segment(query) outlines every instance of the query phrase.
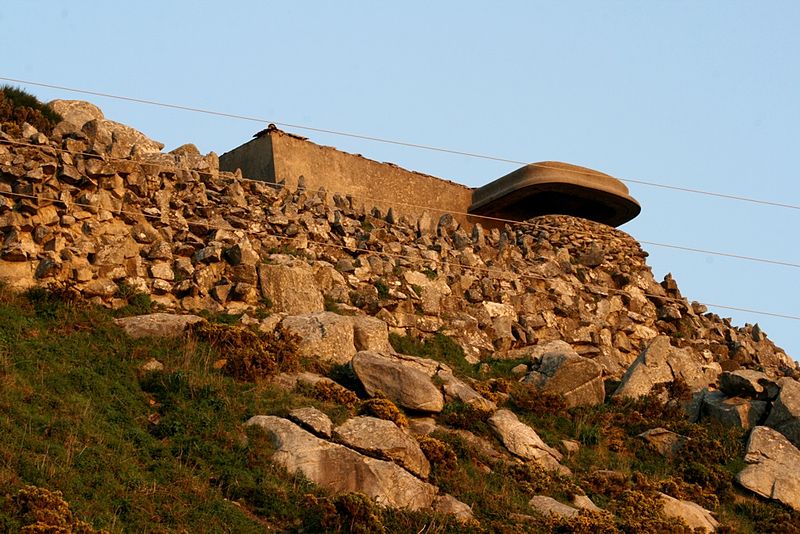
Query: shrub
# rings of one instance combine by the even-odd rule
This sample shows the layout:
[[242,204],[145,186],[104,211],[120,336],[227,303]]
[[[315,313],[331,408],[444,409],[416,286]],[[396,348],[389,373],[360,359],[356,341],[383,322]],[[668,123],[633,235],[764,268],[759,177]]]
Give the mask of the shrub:
[[449,426],[472,431],[477,433],[486,434],[488,431],[486,421],[492,413],[480,409],[472,405],[459,400],[456,400],[445,405],[440,417],[440,421]]
[[417,440],[423,453],[431,464],[435,471],[449,470],[456,469],[458,462],[458,458],[456,453],[452,446],[445,442],[430,436],[418,436]]
[[91,534],[104,531],[97,531],[89,524],[75,517],[69,508],[69,504],[64,500],[61,491],[54,492],[44,488],[29,485],[20,489],[12,500],[15,516],[23,525],[20,532],[29,534],[48,533],[69,533]]
[[400,427],[407,427],[409,423],[406,417],[391,400],[385,397],[382,393],[377,393],[375,397],[367,400],[361,404],[360,413],[364,415],[368,415],[393,422]]
[[453,369],[455,373],[461,376],[476,377],[475,367],[467,362],[462,348],[454,339],[442,333],[438,333],[424,340],[420,340],[408,335],[402,336],[390,332],[389,340],[393,348],[399,353],[428,358],[444,363]]
[[329,402],[345,406],[349,410],[353,410],[358,405],[360,401],[357,395],[348,389],[338,384],[325,381],[321,381],[312,385],[306,382],[299,382],[296,389],[299,393],[316,399],[325,402]]
[[509,404],[518,410],[530,412],[534,414],[541,415],[545,414],[552,415],[563,413],[566,407],[563,397],[559,395],[542,391],[532,385],[523,383],[518,383],[511,386]]
[[288,371],[296,369],[298,364],[297,347],[297,338],[277,332],[261,332],[241,327],[203,322],[194,324],[192,331],[197,338],[208,343],[221,354],[226,355],[226,361],[222,369],[224,373],[238,380],[253,382],[258,379],[273,375],[281,371]]
[[50,135],[56,124],[62,120],[61,116],[48,106],[38,100],[35,96],[20,88],[4,85],[0,89],[0,122],[6,132],[12,135],[19,135],[23,123],[27,122],[41,132]]

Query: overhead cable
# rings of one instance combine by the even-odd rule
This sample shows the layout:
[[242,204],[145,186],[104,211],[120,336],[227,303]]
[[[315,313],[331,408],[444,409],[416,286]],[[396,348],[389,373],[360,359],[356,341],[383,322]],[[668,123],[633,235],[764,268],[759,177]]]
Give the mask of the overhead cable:
[[[33,81],[0,76],[0,80],[78,93],[155,106],[266,124],[274,124],[278,126],[358,139],[468,157],[520,165],[531,165],[543,168],[551,168],[545,163],[530,163],[525,161],[471,152],[368,135],[278,121],[265,118],[222,112],[200,108],[114,94]],[[622,182],[726,199],[795,210],[800,210],[800,205],[716,192],[643,180],[620,178]],[[601,173],[589,169],[582,171],[558,167],[558,171],[601,176],[606,176]]]

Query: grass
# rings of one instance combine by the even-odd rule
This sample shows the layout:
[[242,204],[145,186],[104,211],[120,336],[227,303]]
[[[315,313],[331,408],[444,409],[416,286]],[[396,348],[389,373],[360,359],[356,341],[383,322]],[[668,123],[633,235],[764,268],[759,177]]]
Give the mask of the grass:
[[403,336],[390,332],[389,339],[391,344],[398,353],[432,359],[448,365],[457,376],[475,378],[479,377],[476,366],[467,362],[463,350],[453,338],[441,333],[436,333],[431,338],[419,339],[407,335]]
[[[650,398],[565,410],[555,401],[512,386],[508,405],[552,446],[564,438],[580,441],[580,451],[563,461],[575,474],[571,477],[558,476],[530,466],[488,458],[452,432],[437,432],[422,443],[433,465],[431,481],[460,500],[472,505],[481,526],[456,524],[454,520],[429,513],[385,510],[356,495],[333,497],[270,462],[271,443],[257,428],[244,429],[242,423],[254,414],[286,415],[293,407],[316,406],[338,423],[359,411],[398,420],[402,414],[387,403],[366,406],[351,393],[349,401],[336,391],[285,391],[253,376],[241,381],[214,367],[215,362],[255,343],[271,344],[278,341],[251,337],[222,323],[188,340],[132,340],[114,325],[110,311],[80,305],[66,295],[36,290],[20,296],[0,289],[0,531],[17,532],[34,519],[20,504],[31,495],[44,496],[76,524],[81,521],[111,532],[261,532],[265,531],[354,532],[644,532],[675,527],[647,508],[656,490],[693,501],[716,511],[730,533],[797,532],[800,514],[737,489],[731,481],[741,467],[744,435],[732,429],[687,423],[678,412]],[[527,502],[533,495],[543,493],[567,501],[579,488],[616,515],[585,516],[565,522],[517,520],[511,514],[536,515]],[[659,425],[693,438],[679,456],[669,459],[653,454],[636,434]],[[422,341],[394,337],[394,345],[450,363],[459,353],[445,335]],[[439,421],[469,428],[500,448],[481,415],[458,403],[450,403]],[[164,363],[165,371],[144,373],[139,366],[152,357]],[[622,478],[612,483],[595,475],[598,469],[618,469]],[[330,371],[342,383],[349,384],[348,368],[341,366]]]

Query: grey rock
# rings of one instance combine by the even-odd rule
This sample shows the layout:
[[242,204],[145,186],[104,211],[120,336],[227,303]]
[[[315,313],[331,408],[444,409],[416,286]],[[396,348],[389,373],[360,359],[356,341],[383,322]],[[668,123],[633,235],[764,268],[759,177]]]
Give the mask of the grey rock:
[[313,269],[304,262],[296,261],[287,261],[280,264],[261,264],[258,269],[259,281],[262,296],[268,299],[272,304],[272,310],[296,315],[299,314],[324,311],[324,300],[321,292],[315,282]]
[[792,443],[797,447],[800,447],[800,382],[788,377],[783,377],[778,382],[780,391],[764,424],[779,431]]
[[787,438],[777,431],[764,426],[758,426],[753,429],[747,443],[745,461],[748,465],[736,475],[737,482],[751,491],[765,498],[776,500],[800,512],[800,473],[796,470],[800,462],[800,451]]
[[704,394],[700,409],[700,420],[714,420],[727,426],[735,426],[748,430],[759,424],[766,414],[769,404],[765,401],[747,399],[739,397],[728,397],[720,391],[709,391]]
[[354,336],[353,323],[350,317],[341,316],[331,312],[319,312],[308,314],[287,316],[279,323],[279,328],[291,335],[297,336],[300,340],[298,350],[301,355],[339,364],[347,363],[356,353],[354,342]]
[[773,400],[779,392],[780,387],[763,372],[745,369],[739,369],[739,370],[724,372],[720,375],[720,390],[730,397],[740,397],[753,398],[761,400]]
[[447,515],[453,515],[459,522],[466,523],[472,521],[474,517],[472,510],[468,505],[460,501],[454,497],[448,494],[445,494],[435,497],[432,507],[435,512]]
[[417,411],[438,413],[444,408],[444,399],[438,387],[432,382],[431,377],[438,369],[439,363],[428,359],[428,369],[416,359],[397,355],[367,351],[360,351],[352,358],[351,367],[369,395],[381,392],[394,402],[402,407]]
[[246,422],[246,426],[257,425],[267,432],[275,448],[272,459],[291,473],[300,472],[310,481],[336,494],[360,492],[375,500],[378,504],[390,507],[417,510],[431,507],[437,492],[437,488],[416,478],[403,468],[391,462],[368,457],[342,445],[320,439],[291,422],[278,416],[253,416]]
[[679,519],[686,523],[695,532],[706,532],[711,533],[716,532],[719,524],[710,511],[693,502],[676,499],[663,493],[658,493],[659,501],[662,505],[662,513],[667,517],[671,517]]
[[641,438],[652,448],[661,455],[667,457],[673,457],[683,446],[689,438],[663,428],[658,427],[644,432],[637,436]]
[[332,433],[333,425],[329,417],[321,411],[312,407],[305,407],[291,410],[288,415],[291,420],[314,433],[316,435],[330,440]]
[[639,398],[650,393],[656,385],[670,383],[678,379],[683,380],[693,392],[716,382],[717,378],[722,370],[717,362],[707,363],[688,349],[680,349],[671,346],[669,337],[661,335],[655,338],[630,366],[623,377],[621,382],[614,394],[615,397],[622,397]]
[[538,495],[530,499],[529,504],[531,507],[543,515],[556,515],[565,518],[569,518],[577,516],[579,512],[577,508],[564,504],[548,496]]
[[568,469],[559,463],[563,456],[555,449],[547,445],[531,427],[521,422],[513,412],[505,409],[500,409],[488,419],[489,426],[508,450],[516,456],[525,460],[535,460],[547,469],[562,472],[568,472]]
[[524,382],[534,384],[544,392],[561,395],[564,399],[567,408],[579,406],[590,406],[602,404],[605,398],[602,366],[591,360],[578,355],[567,343],[556,343],[546,345],[553,348],[541,354],[538,365],[525,377]]
[[180,315],[164,313],[156,313],[152,314],[135,316],[115,319],[114,322],[126,332],[126,334],[135,339],[146,337],[154,337],[175,338],[183,336],[187,327],[206,320],[196,315]]
[[405,468],[418,477],[425,479],[430,473],[430,464],[415,439],[407,434],[391,421],[367,416],[360,416],[348,420],[333,430],[333,437],[339,442],[362,453],[392,461]]

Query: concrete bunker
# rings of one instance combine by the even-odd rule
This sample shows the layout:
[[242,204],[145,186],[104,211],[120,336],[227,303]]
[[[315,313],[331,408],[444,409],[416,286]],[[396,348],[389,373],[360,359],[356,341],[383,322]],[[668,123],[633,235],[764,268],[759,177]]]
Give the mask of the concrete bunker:
[[301,177],[309,190],[314,191],[324,188],[330,193],[351,194],[355,201],[387,212],[390,207],[396,216],[405,216],[414,221],[426,215],[437,218],[444,213],[450,213],[462,224],[479,222],[486,227],[503,226],[504,220],[523,221],[539,215],[552,214],[573,215],[617,227],[637,216],[641,208],[622,182],[606,174],[566,163],[548,162],[529,164],[482,187],[473,189],[458,183],[405,169],[390,163],[383,163],[310,142],[306,138],[284,132],[272,125],[256,134],[254,139],[220,156],[220,169],[232,172],[240,168],[244,177],[291,188],[297,187]]
[[599,222],[616,227],[636,217],[641,209],[637,201],[630,196],[627,187],[620,181],[606,174],[583,167],[559,162],[549,161],[529,164],[473,191],[473,202],[469,209],[470,214],[504,219],[523,220],[540,215],[553,214],[571,215]]

